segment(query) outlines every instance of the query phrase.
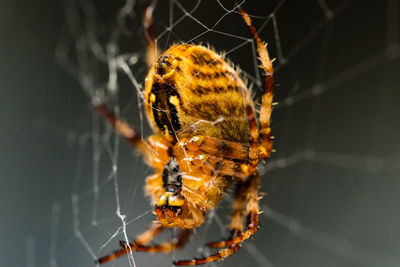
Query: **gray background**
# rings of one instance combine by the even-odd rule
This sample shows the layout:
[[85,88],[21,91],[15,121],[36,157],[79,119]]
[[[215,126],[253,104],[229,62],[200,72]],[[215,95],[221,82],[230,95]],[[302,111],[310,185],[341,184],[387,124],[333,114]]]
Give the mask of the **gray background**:
[[[217,266],[242,266],[246,264],[260,266],[400,266],[399,151],[400,119],[399,5],[396,0],[380,1],[326,1],[335,16],[328,20],[318,1],[284,1],[276,14],[285,65],[279,57],[276,64],[277,74],[276,100],[280,102],[273,115],[273,130],[276,137],[276,153],[263,170],[262,191],[268,194],[260,203],[264,213],[260,218],[261,230],[239,252]],[[19,1],[3,0],[0,4],[0,121],[0,163],[1,175],[0,198],[0,266],[93,266],[93,258],[78,238],[80,233],[94,254],[100,256],[116,248],[122,235],[116,237],[103,249],[99,250],[122,223],[115,214],[116,204],[113,180],[107,180],[111,164],[107,151],[102,151],[99,170],[100,190],[98,201],[94,201],[92,178],[93,166],[92,126],[93,120],[88,98],[77,82],[55,61],[54,52],[63,29],[65,5],[55,1]],[[143,180],[151,172],[132,151],[129,145],[121,140],[118,153],[118,180],[121,209],[129,221],[148,211],[144,216],[127,225],[129,239],[144,230],[154,217],[148,212],[152,209],[142,193]],[[223,236],[217,220],[211,220],[209,225],[201,228],[183,251],[168,255],[134,254],[137,266],[170,266],[173,259],[190,258],[201,255],[195,250],[207,242]],[[120,104],[123,116],[133,125],[140,125],[136,95],[128,79],[121,73],[120,88]],[[160,38],[160,48],[181,40],[187,41],[205,31],[197,22],[187,19],[172,29],[174,34]],[[144,48],[139,19],[141,10],[137,4],[135,16],[126,22],[133,34],[122,39],[119,45],[122,51],[141,52]],[[122,2],[97,2],[99,33],[105,36],[115,20],[115,12]],[[193,16],[210,26],[226,13],[213,1],[203,1]],[[249,13],[263,17],[253,21],[260,28],[279,1],[248,1],[243,5]],[[248,43],[228,56],[244,70],[254,76],[254,64],[251,47]],[[217,50],[229,50],[244,41],[211,32],[193,41],[211,42]],[[227,16],[215,30],[251,38],[238,15],[232,14]],[[159,1],[155,13],[157,36],[168,24],[168,1]],[[270,55],[279,55],[272,24],[270,20],[259,35],[270,42]],[[222,202],[216,216],[226,225],[230,200]],[[140,83],[144,79],[145,67],[141,60],[133,69]],[[94,76],[100,85],[106,74],[101,65]],[[71,196],[77,196],[79,214],[72,214]],[[73,218],[79,218],[79,232],[74,233]],[[115,266],[128,266],[126,258],[115,262]],[[99,207],[94,220],[98,225],[92,223],[95,202]],[[175,6],[175,19],[183,16]],[[113,149],[114,141],[112,136],[106,139]],[[151,134],[145,122],[144,134]],[[171,230],[163,239],[169,238],[175,233]],[[184,6],[193,8],[194,0]],[[233,4],[223,0],[228,8]],[[101,133],[107,134],[100,123]],[[291,99],[300,101],[292,104]]]

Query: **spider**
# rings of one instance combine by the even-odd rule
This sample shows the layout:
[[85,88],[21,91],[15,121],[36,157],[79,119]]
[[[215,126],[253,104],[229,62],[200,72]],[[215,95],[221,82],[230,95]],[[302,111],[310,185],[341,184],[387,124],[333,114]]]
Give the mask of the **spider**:
[[[247,13],[239,5],[237,8],[255,39],[264,77],[264,90],[258,123],[255,114],[254,104],[250,92],[234,67],[212,49],[201,45],[189,44],[175,44],[158,56],[153,31],[152,5],[145,8],[143,23],[147,46],[147,62],[150,67],[145,83],[144,98],[146,115],[155,134],[143,140],[140,133],[118,118],[101,103],[93,103],[95,108],[114,128],[143,154],[146,162],[155,169],[155,173],[146,179],[145,191],[151,197],[157,219],[148,230],[138,236],[136,240],[130,243],[120,242],[121,248],[108,255],[98,259],[98,263],[105,263],[132,251],[151,252],[170,252],[183,246],[192,231],[204,222],[206,214],[217,206],[231,184],[237,185],[234,195],[233,213],[230,225],[231,234],[228,239],[208,244],[209,247],[219,249],[210,256],[187,260],[178,260],[173,263],[178,266],[202,264],[222,260],[238,251],[244,241],[256,233],[258,227],[259,204],[259,177],[257,168],[259,161],[270,157],[273,138],[270,127],[274,81],[274,72],[265,43],[261,40]],[[166,228],[181,228],[179,235],[170,242],[154,245],[147,244]],[[247,222],[244,230],[244,218],[246,214]]]

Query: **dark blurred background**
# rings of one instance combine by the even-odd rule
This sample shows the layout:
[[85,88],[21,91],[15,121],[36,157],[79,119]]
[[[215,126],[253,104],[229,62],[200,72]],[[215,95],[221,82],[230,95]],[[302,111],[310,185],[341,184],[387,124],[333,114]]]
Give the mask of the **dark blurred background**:
[[[400,119],[400,42],[399,4],[397,0],[377,1],[263,1],[247,0],[242,6],[251,14],[263,40],[268,41],[271,56],[276,58],[276,99],[279,103],[273,114],[276,153],[263,168],[262,191],[268,194],[260,203],[264,212],[260,219],[261,229],[254,238],[246,242],[242,250],[217,266],[400,266],[400,176]],[[152,172],[123,140],[116,143],[114,136],[91,111],[88,93],[107,90],[108,66],[85,49],[88,43],[78,41],[87,40],[85,33],[93,33],[103,50],[117,24],[116,15],[124,1],[35,1],[19,1],[3,0],[0,4],[0,118],[0,165],[1,173],[0,200],[0,266],[94,266],[93,259],[114,250],[125,237],[116,231],[122,224],[116,213],[118,199],[121,213],[126,215],[128,239],[145,230],[154,218],[148,201],[143,194],[144,178]],[[251,43],[244,42],[251,35],[238,14],[226,11],[233,8],[232,1],[204,1],[158,1],[154,15],[159,47],[163,49],[176,42],[210,43],[219,51],[227,51],[229,58],[249,74],[256,96],[260,95]],[[201,250],[205,243],[227,235],[223,228],[228,222],[230,202],[228,197],[207,224],[200,228],[184,250],[168,255],[153,255],[134,253],[136,266],[171,266],[173,259],[189,259],[209,252]],[[133,9],[123,23],[125,27],[116,43],[120,53],[136,53],[139,61],[130,67],[139,83],[143,82],[147,70],[142,58],[145,46],[140,22],[142,2],[134,2]],[[136,91],[125,74],[119,72],[119,99],[112,102],[121,108],[121,115],[132,124],[142,128],[145,136],[150,134],[146,120],[141,120]],[[114,162],[117,166],[118,190],[117,195],[111,168]],[[128,259],[124,258],[106,266],[128,266]],[[168,32],[170,13],[174,22],[183,19]],[[159,240],[171,238],[176,232],[170,230]],[[85,89],[81,88],[85,77],[90,80]],[[75,71],[68,62],[81,65]],[[194,10],[190,15],[181,9]]]

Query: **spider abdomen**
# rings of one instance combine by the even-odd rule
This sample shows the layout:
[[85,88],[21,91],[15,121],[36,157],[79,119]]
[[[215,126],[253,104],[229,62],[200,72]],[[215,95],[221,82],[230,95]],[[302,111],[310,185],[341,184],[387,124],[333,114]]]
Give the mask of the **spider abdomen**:
[[146,80],[146,85],[144,97],[147,115],[154,129],[173,138],[180,138],[198,135],[209,136],[228,141],[247,142],[249,138],[249,128],[246,111],[246,105],[253,105],[250,95],[244,83],[232,66],[216,53],[210,49],[203,46],[187,44],[183,45],[174,45],[161,54],[150,70]]

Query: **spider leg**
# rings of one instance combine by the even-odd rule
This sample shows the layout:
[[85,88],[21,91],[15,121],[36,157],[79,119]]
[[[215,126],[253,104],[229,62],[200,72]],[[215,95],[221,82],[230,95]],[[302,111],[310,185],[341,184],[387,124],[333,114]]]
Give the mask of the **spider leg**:
[[259,180],[258,173],[249,178],[248,187],[245,191],[246,195],[247,205],[246,209],[247,211],[247,224],[245,232],[237,232],[238,227],[236,227],[232,233],[232,239],[218,242],[213,242],[207,245],[210,247],[216,248],[221,247],[226,247],[235,245],[241,243],[248,238],[254,234],[258,229],[258,220],[259,208],[258,204],[259,196],[258,197]]
[[145,152],[149,145],[143,140],[139,131],[131,127],[127,123],[116,117],[114,113],[109,110],[106,106],[100,103],[94,103],[93,105],[95,110],[103,117],[108,121],[115,130],[143,153]]
[[[207,158],[206,160],[202,160],[201,164],[205,167],[211,167],[212,170],[215,165],[219,165],[218,172],[222,174],[232,176],[241,180],[247,180],[248,176],[255,172],[256,170],[258,160],[258,131],[251,107],[250,109],[250,124],[253,125],[253,134],[257,136],[257,138],[251,139],[254,141],[252,144],[244,143],[233,142],[219,139],[208,136],[195,136],[189,139],[183,139],[179,144],[180,151],[174,151],[175,155],[180,155],[184,161],[185,157],[191,165],[193,162],[193,158],[187,155],[201,155]],[[249,160],[249,152],[251,155],[251,151],[255,151],[254,156],[255,154],[254,160]],[[253,117],[253,123],[251,122]]]
[[259,149],[259,158],[264,159],[270,157],[272,149],[272,144],[273,136],[271,135],[270,120],[272,109],[273,94],[274,84],[274,70],[272,64],[272,60],[270,60],[268,51],[266,45],[260,38],[255,28],[251,23],[251,20],[247,13],[239,6],[238,9],[242,16],[245,22],[250,29],[256,42],[257,46],[257,50],[259,55],[259,59],[261,63],[260,68],[263,69],[264,75],[264,92],[262,98],[262,104],[260,110],[260,128],[259,133],[262,144]]
[[249,156],[249,148],[248,144],[234,142],[223,140],[208,136],[195,136],[187,140],[183,140],[180,145],[188,151],[200,151],[220,158],[240,160],[247,160]]
[[[230,227],[231,231],[231,235],[229,241],[239,236],[243,228],[243,222],[244,214],[243,212],[245,203],[247,186],[245,183],[247,182],[242,182],[238,184],[235,194],[233,206],[233,213]],[[229,246],[225,244],[228,241],[221,241],[219,242],[212,242],[207,245],[208,246],[212,248],[219,248]]]
[[240,244],[234,246],[220,250],[216,253],[210,256],[206,257],[198,258],[191,260],[181,260],[173,262],[174,265],[181,266],[194,266],[216,261],[220,261],[224,259],[237,252],[240,247]]
[[150,228],[138,236],[137,237],[135,241],[136,244],[145,245],[152,241],[155,237],[164,231],[166,229],[158,222],[154,222]]
[[[161,224],[157,223],[153,223],[153,225],[147,230],[138,236],[135,242],[135,243],[143,245],[148,243],[152,240],[165,229]],[[128,249],[120,249],[115,251],[108,255],[102,257],[97,260],[97,263],[102,264],[116,259],[117,258],[122,256],[130,252],[130,250]],[[135,249],[130,249],[133,250]]]
[[183,266],[190,265],[188,266],[198,265],[214,261],[220,261],[233,254],[240,248],[242,243],[253,235],[258,229],[258,216],[259,212],[258,199],[259,177],[257,172],[249,177],[247,190],[245,190],[246,194],[247,206],[246,205],[247,213],[247,226],[245,231],[244,231],[234,235],[238,235],[232,239],[227,241],[217,242],[215,244],[216,247],[229,246],[226,248],[218,251],[214,254],[210,256],[191,260],[182,260],[174,262],[174,264],[179,266]]
[[[210,173],[212,173],[220,175],[231,176],[234,178],[232,179],[238,179],[239,181],[243,181],[247,180],[248,176],[248,173],[244,172],[243,167],[244,166],[248,166],[244,164],[243,163],[212,156],[213,155],[207,155],[207,159],[201,163],[203,169],[206,170],[210,171]],[[217,168],[215,167],[218,166]]]
[[156,59],[158,56],[158,52],[154,33],[153,12],[153,6],[149,4],[149,5],[145,6],[143,14],[143,19],[142,21],[144,29],[144,33],[146,40],[146,61],[148,66],[151,67],[153,63]]
[[[146,142],[141,139],[141,135],[139,131],[131,127],[126,123],[116,117],[114,113],[107,109],[105,105],[101,103],[93,103],[94,108],[98,111],[98,113],[106,119],[115,128],[117,132],[123,136],[135,146],[139,148],[143,153],[146,147],[148,147]],[[153,63],[158,55],[156,43],[154,35],[153,24],[153,6],[149,4],[144,8],[143,17],[142,21],[144,29],[144,33],[146,40],[146,61],[149,68]]]
[[132,242],[128,244],[122,242],[121,245],[123,248],[123,250],[132,250],[142,252],[148,252],[152,253],[159,252],[167,253],[177,249],[179,249],[183,247],[188,239],[191,233],[191,229],[182,229],[179,234],[178,237],[174,238],[171,242],[167,242],[159,244],[153,245],[145,245],[139,244],[135,242]]
[[234,239],[239,236],[243,229],[244,223],[244,210],[246,199],[246,195],[248,187],[248,181],[243,182],[239,182],[236,189],[234,198],[232,216],[230,227],[231,230],[230,239],[225,241],[213,242],[206,245],[209,247],[214,248],[218,248],[230,246],[225,244],[227,242]]
[[243,229],[244,223],[243,221],[244,217],[244,209],[246,198],[247,185],[248,181],[244,181],[246,182],[242,182],[238,183],[235,194],[233,206],[231,225],[230,224],[231,232],[231,239],[235,238],[240,234]]
[[165,229],[164,227],[157,223],[155,224],[149,229],[143,233],[134,241],[128,244],[120,240],[120,245],[122,248],[116,251],[97,260],[97,263],[102,264],[111,261],[128,253],[131,251],[148,252],[162,252],[166,253],[180,248],[185,244],[191,232],[191,229],[183,229],[178,236],[170,242],[163,243],[158,245],[146,245]]
[[256,169],[257,164],[258,166],[259,154],[259,132],[257,126],[257,124],[254,113],[254,109],[252,106],[248,105],[246,109],[247,111],[247,115],[249,120],[250,128],[250,145],[248,157],[249,161],[248,168],[251,168],[250,172],[254,172]]

